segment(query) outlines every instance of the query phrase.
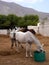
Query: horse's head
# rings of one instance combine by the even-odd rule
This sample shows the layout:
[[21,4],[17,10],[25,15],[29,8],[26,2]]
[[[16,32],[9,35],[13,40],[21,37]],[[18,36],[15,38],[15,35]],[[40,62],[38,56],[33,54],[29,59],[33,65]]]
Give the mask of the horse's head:
[[43,44],[37,47],[37,51],[40,51],[38,52],[43,51],[44,51],[43,46],[45,45]]

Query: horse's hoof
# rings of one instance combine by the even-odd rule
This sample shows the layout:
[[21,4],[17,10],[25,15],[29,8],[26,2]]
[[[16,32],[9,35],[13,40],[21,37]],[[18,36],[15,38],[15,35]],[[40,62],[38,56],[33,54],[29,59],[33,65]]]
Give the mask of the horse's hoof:
[[26,55],[26,58],[28,58],[28,55]]
[[31,58],[34,56],[30,55]]

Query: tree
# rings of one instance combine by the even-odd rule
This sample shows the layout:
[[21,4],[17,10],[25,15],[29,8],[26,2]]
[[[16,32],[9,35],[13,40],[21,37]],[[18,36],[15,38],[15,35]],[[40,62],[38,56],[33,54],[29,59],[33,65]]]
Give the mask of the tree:
[[18,21],[18,17],[16,15],[10,14],[7,16],[7,20],[10,21],[10,27],[12,27],[16,26]]
[[35,25],[33,26],[37,25],[38,21],[39,23],[39,17],[36,15],[26,15],[25,17],[24,15],[24,19],[28,27],[28,25],[33,25]]
[[7,20],[7,16],[5,15],[0,15],[0,28],[3,28],[7,25],[4,23],[8,23],[6,22]]
[[0,15],[0,27],[12,28],[16,26],[23,27],[27,27],[29,25],[35,25],[33,26],[37,25],[38,21],[39,23],[39,17],[36,15],[26,15],[23,17],[19,17],[15,15],[11,14],[7,15],[8,16],[4,15]]

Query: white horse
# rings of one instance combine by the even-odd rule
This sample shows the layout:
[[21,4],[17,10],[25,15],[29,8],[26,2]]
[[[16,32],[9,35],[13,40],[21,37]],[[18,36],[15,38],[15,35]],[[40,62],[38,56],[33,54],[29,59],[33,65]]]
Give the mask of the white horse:
[[42,51],[41,50],[43,51],[43,47],[39,40],[34,36],[36,35],[34,35],[29,31],[25,32],[25,33],[18,30],[15,31],[16,35],[15,37],[17,42],[19,43],[17,43],[17,47],[18,49],[18,44],[21,43],[25,43],[26,45],[26,57],[28,57],[28,50],[31,58],[32,56],[32,51],[31,53],[32,48],[30,47],[32,47],[32,43],[35,43],[37,46],[38,51]]

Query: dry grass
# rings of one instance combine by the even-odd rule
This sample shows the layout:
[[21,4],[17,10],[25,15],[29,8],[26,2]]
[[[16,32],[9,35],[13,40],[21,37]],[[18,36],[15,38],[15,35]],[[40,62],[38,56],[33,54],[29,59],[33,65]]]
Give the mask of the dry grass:
[[[44,62],[36,62],[35,63],[34,58],[29,58],[31,57],[27,58],[25,56],[25,49],[21,49],[20,50],[19,54],[17,51],[16,53],[16,49],[15,46],[12,50],[11,48],[10,50],[11,42],[9,37],[4,35],[0,35],[0,65],[49,65],[49,37],[44,37],[40,35],[36,35],[40,41],[40,42],[44,44],[44,48],[46,51],[46,61]],[[33,52],[35,49],[35,45],[33,44],[32,46],[33,50],[32,48]],[[25,45],[23,45],[24,47],[25,48]]]

